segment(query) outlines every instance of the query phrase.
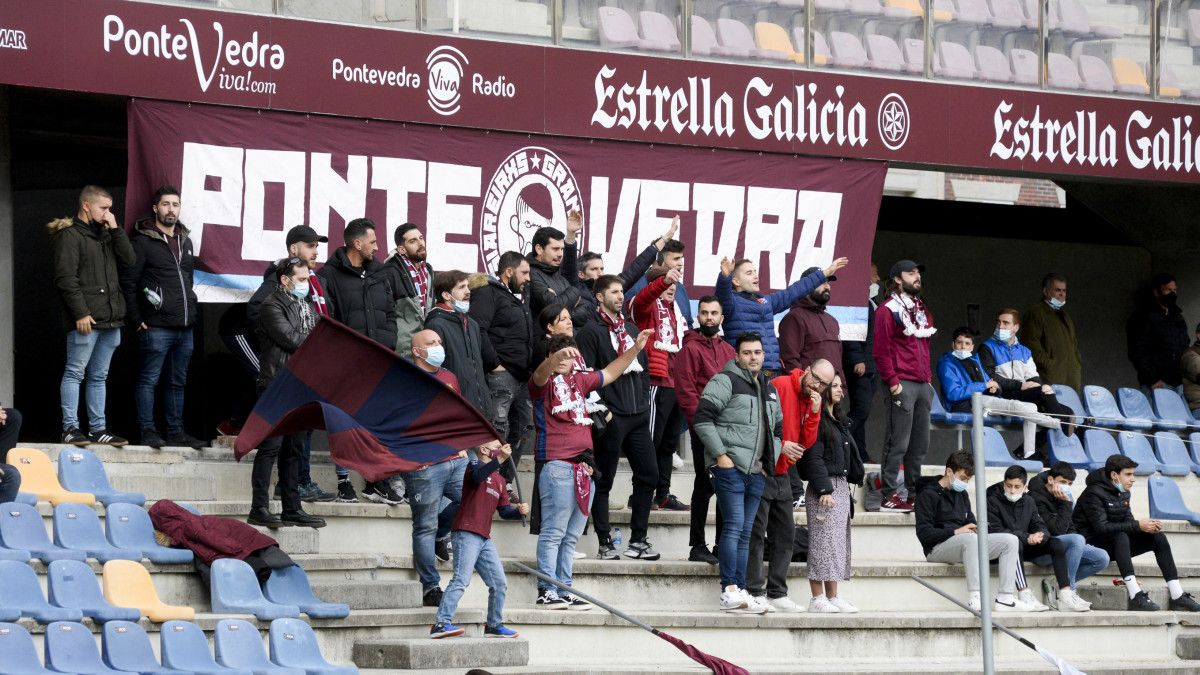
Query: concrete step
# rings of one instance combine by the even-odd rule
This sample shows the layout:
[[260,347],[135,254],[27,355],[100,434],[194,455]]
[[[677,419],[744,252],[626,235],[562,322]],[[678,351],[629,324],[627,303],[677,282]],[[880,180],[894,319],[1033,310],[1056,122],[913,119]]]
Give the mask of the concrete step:
[[[780,665],[772,665],[744,662],[737,665],[751,667],[753,673],[774,673],[838,675],[860,675],[883,674],[915,675],[934,674],[957,675],[982,671],[980,658],[949,659],[934,655],[928,655],[911,663],[862,659],[830,659],[819,662],[796,662]],[[692,675],[712,672],[697,664],[666,665],[650,661],[641,665],[606,665],[602,667],[589,667],[561,659],[552,663],[535,662],[523,667],[494,667],[487,670],[495,675],[579,675],[600,673],[626,675]],[[1091,675],[1194,675],[1196,666],[1194,662],[1172,659],[1150,660],[1118,660],[1074,659],[1070,664]],[[1041,675],[1060,672],[1044,661],[1025,658],[1000,658],[995,664],[996,672],[1006,675]],[[375,669],[361,669],[361,675],[401,675],[410,671]],[[462,675],[462,669],[436,669],[421,671],[423,675]]]
[[437,668],[482,668],[524,666],[529,662],[529,643],[526,639],[451,638],[434,640],[427,638],[369,640],[356,643],[353,652],[353,661],[361,668],[390,668],[410,670]]
[[[1179,658],[1191,661],[1200,661],[1200,633],[1192,633],[1194,634],[1180,635],[1176,641],[1176,654]],[[1192,663],[1193,667],[1197,667],[1198,664]]]

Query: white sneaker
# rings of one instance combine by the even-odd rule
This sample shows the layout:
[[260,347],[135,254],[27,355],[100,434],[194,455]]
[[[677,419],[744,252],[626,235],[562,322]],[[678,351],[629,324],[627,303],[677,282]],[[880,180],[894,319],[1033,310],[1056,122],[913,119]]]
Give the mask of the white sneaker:
[[1042,612],[1049,611],[1049,607],[1037,600],[1030,589],[1026,589],[1018,592],[1018,602],[1024,604],[1026,608],[1025,611],[1034,612]]
[[585,553],[579,550],[576,550],[573,555],[575,560],[583,559],[587,557]]
[[682,468],[684,465],[684,460],[677,454],[672,454],[672,467],[677,470]]
[[782,596],[784,597],[772,599],[769,601],[775,610],[785,613],[802,613],[806,611],[805,607],[796,603],[789,596]]
[[1083,612],[1090,611],[1091,605],[1085,601],[1074,591],[1070,589],[1064,589],[1059,591],[1058,598],[1058,611],[1063,612]]
[[980,597],[976,596],[972,597],[968,600],[968,607],[972,610],[976,612],[981,612],[981,602]]
[[771,603],[765,595],[761,596],[753,596],[752,600],[758,605],[766,608],[765,613],[773,613],[777,610]]
[[765,614],[768,610],[769,605],[759,603],[756,598],[749,593],[746,589],[741,589],[740,593],[746,605],[742,610],[736,610],[740,613],[758,615]]
[[828,599],[824,594],[810,599],[808,608],[808,612],[813,613],[839,613],[842,611]]
[[834,596],[836,597],[829,598],[829,602],[839,609],[843,613],[858,613],[859,609],[839,596]]
[[993,612],[1001,612],[1006,613],[1031,611],[1026,604],[1016,597],[1010,602],[1006,603],[998,599],[994,600]]
[[735,586],[731,585],[725,588],[720,597],[720,609],[723,611],[733,611],[742,610],[747,607],[747,602],[740,589]]

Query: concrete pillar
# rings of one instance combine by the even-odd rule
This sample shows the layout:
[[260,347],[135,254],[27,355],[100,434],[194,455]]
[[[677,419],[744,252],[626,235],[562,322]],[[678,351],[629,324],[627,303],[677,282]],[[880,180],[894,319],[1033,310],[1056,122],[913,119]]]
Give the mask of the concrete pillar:
[[14,281],[13,277],[14,219],[13,194],[11,175],[11,162],[9,92],[8,87],[0,87],[0,403],[11,407],[14,395],[14,373],[15,369],[14,346]]

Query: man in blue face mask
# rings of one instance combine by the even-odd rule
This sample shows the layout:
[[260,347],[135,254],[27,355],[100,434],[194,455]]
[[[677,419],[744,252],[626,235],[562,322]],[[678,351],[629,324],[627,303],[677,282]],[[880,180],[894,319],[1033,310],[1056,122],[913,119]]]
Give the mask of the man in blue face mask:
[[1051,272],[1043,278],[1042,299],[1026,311],[1022,331],[1022,341],[1031,351],[1038,370],[1047,381],[1072,387],[1076,392],[1082,388],[1081,361],[1075,323],[1065,307],[1067,300],[1067,281],[1062,275]]
[[[969,596],[968,603],[972,609],[980,610],[981,604],[976,521],[967,492],[973,474],[974,460],[971,453],[961,450],[951,454],[947,460],[943,476],[938,480],[926,479],[919,482],[915,507],[916,531],[928,561],[964,565]],[[1013,534],[988,532],[989,560],[998,560],[999,588],[993,611],[1000,612],[1029,611],[1026,606],[1018,602],[1016,596],[1016,567],[1019,563],[1019,542]]]

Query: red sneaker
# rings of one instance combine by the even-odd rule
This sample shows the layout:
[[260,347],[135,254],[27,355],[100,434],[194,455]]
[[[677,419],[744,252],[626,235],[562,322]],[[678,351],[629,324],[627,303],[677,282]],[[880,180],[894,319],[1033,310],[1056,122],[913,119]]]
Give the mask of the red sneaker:
[[903,513],[908,513],[914,511],[915,507],[912,503],[899,497],[898,495],[893,495],[881,503],[880,511]]

